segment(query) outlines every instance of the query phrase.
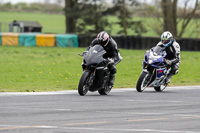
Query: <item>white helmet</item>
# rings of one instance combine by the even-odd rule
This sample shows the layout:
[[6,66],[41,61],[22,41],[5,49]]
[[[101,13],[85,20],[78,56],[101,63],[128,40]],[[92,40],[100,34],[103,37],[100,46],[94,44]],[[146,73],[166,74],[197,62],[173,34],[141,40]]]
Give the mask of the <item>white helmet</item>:
[[172,34],[168,31],[164,31],[166,32],[162,33],[161,38],[161,42],[162,42],[164,47],[167,47],[171,45],[173,41],[174,40]]

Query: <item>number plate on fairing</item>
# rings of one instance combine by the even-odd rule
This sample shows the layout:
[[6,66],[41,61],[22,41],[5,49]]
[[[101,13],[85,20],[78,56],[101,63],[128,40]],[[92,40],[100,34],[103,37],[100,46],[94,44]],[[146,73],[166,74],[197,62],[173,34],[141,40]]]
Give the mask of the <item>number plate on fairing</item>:
[[156,72],[156,77],[159,78],[162,76],[166,69],[164,68],[160,68],[162,69],[157,69]]

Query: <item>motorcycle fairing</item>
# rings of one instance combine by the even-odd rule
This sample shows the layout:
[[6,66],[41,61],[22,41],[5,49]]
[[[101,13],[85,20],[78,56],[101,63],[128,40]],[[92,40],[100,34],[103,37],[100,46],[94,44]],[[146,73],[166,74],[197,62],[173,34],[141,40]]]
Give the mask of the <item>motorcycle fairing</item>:
[[166,69],[167,68],[162,68],[160,69],[156,69],[156,77],[159,78],[163,75]]
[[84,57],[85,64],[88,66],[89,65],[93,65],[91,64],[96,65],[97,65],[102,62],[103,62],[104,59],[103,56],[106,52],[103,47],[99,45],[95,45],[95,46],[90,48],[88,52]]
[[[163,56],[157,54],[152,51],[150,51],[145,54],[145,58],[144,62],[148,65],[151,65],[152,67],[159,68],[161,66],[163,66],[163,60],[164,60]],[[151,59],[151,63],[150,61]]]

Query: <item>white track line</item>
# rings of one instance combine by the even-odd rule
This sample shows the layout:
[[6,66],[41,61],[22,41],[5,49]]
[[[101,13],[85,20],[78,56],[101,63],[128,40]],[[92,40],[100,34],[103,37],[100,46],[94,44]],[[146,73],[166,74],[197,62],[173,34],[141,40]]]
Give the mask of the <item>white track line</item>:
[[101,128],[90,128],[74,127],[65,127],[65,129],[78,130],[98,131],[109,131],[124,132],[151,132],[156,133],[154,132],[165,133],[196,133],[198,132],[188,131],[171,130],[167,130],[151,129],[118,129],[114,128],[116,129],[108,128],[103,129]]
[[[60,95],[67,94],[73,94],[78,93],[77,90],[68,90],[64,91],[57,91],[41,92],[0,92],[0,96],[11,96],[15,95],[18,96],[22,95],[20,96],[27,95],[57,95],[62,94]],[[167,86],[166,91],[169,90],[185,90],[200,89],[200,86],[178,86],[174,87],[168,87]],[[121,92],[132,91],[136,91],[136,88],[115,88],[117,89],[112,89],[112,92]],[[151,88],[146,88],[146,90],[153,90],[152,86]]]

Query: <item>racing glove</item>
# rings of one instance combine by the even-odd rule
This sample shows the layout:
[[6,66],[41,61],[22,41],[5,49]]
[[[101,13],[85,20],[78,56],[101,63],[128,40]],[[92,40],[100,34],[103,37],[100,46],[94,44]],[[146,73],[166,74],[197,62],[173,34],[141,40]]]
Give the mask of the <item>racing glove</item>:
[[114,60],[111,58],[107,58],[106,60],[105,58],[105,63],[108,64],[114,64]]
[[110,58],[108,58],[109,64],[114,64],[114,59]]
[[170,66],[171,66],[172,62],[171,60],[165,59],[165,63]]

